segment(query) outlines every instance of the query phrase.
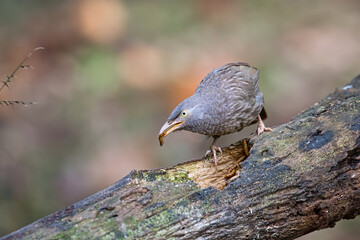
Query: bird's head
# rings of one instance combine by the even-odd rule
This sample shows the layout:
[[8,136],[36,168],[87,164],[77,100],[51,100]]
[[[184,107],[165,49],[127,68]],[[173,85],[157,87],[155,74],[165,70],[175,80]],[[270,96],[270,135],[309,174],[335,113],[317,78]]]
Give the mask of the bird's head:
[[191,131],[193,127],[194,127],[200,123],[199,120],[201,120],[203,116],[203,110],[202,112],[203,107],[200,103],[199,105],[197,99],[194,95],[191,97],[186,99],[177,106],[170,115],[168,119],[161,129],[159,133],[159,140],[161,147],[164,143],[163,139],[172,132],[180,130],[187,130]]

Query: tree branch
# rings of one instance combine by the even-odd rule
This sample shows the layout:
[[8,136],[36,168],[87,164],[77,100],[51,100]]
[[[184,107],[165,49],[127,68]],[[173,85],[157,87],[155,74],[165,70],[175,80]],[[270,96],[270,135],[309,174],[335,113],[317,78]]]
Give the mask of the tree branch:
[[342,219],[350,219],[360,214],[360,75],[342,89],[337,90],[318,103],[301,113],[293,120],[275,128],[273,132],[253,137],[248,141],[250,156],[245,159],[242,141],[223,149],[223,153],[219,158],[219,164],[216,172],[212,162],[207,159],[196,160],[183,163],[167,169],[133,171],[123,179],[108,188],[66,208],[37,221],[0,239],[81,239],[94,238],[137,239],[141,238],[158,239],[193,239],[197,238],[208,239],[228,238],[239,239],[292,239],[316,230],[335,226],[336,222]]

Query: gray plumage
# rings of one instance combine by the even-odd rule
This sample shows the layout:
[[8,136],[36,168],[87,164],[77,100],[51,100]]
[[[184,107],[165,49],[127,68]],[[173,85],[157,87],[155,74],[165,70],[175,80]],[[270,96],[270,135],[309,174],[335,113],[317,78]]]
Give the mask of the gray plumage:
[[267,117],[263,106],[264,100],[258,86],[258,76],[259,72],[257,68],[252,67],[245,63],[230,63],[216,69],[207,75],[201,82],[193,95],[186,99],[177,106],[170,115],[167,121],[160,130],[159,137],[160,145],[163,145],[163,138],[172,132],[181,130],[185,130],[210,136],[213,136],[214,139],[210,147],[210,151],[213,155],[215,164],[217,167],[217,152],[222,152],[220,148],[215,146],[215,143],[220,136],[238,131],[251,124],[258,122],[257,134],[261,134],[266,131],[272,131],[271,128],[266,128],[261,119]]
[[188,110],[189,114],[185,121],[177,130],[185,130],[210,136],[219,136],[232,133],[240,130],[254,122],[257,116],[262,110],[264,101],[263,96],[258,87],[258,69],[250,66],[245,63],[230,63],[214,70],[205,77],[201,82],[193,95],[182,102],[175,108],[168,119],[169,123],[180,117],[183,110]]

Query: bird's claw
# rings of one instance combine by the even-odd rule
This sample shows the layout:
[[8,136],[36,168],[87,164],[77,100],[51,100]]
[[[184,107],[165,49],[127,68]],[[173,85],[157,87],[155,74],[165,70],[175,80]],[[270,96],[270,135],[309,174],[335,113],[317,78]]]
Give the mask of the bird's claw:
[[[210,155],[214,152],[212,151],[214,150],[210,149],[206,151],[205,157],[211,156]],[[216,147],[215,145],[214,149],[215,151],[220,152],[221,155],[222,153],[222,149],[220,147]]]
[[206,157],[210,155],[211,154],[213,155],[214,159],[215,166],[217,166],[217,152],[221,152],[219,153],[222,154],[222,150],[221,148],[214,145],[211,145],[209,151],[208,149],[205,155]]
[[209,155],[213,152],[211,150],[207,150],[205,154],[205,157],[211,156]]
[[270,132],[274,131],[270,128],[264,126],[266,125],[261,125],[263,126],[259,126],[257,130],[257,134],[260,135],[265,132]]
[[219,147],[214,146],[214,150],[218,152],[220,152],[221,155],[222,153],[222,149]]
[[271,132],[272,130],[271,128],[265,127],[265,126],[262,120],[261,119],[260,115],[257,115],[258,123],[257,134],[260,135],[265,132]]

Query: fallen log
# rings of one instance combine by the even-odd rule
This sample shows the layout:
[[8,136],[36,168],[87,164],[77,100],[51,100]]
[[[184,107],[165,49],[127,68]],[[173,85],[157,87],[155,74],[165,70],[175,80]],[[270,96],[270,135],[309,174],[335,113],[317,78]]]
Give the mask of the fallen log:
[[275,128],[270,132],[246,140],[250,149],[250,156],[246,155],[241,141],[223,149],[223,154],[219,156],[219,163],[216,170],[211,159],[204,158],[183,163],[170,168],[164,168],[152,170],[134,171],[110,187],[1,238],[6,239],[145,239],[226,239],[292,239],[323,228],[334,227],[336,222],[342,219],[351,219],[360,214],[360,75],[343,88],[339,89],[297,116],[289,122]]

